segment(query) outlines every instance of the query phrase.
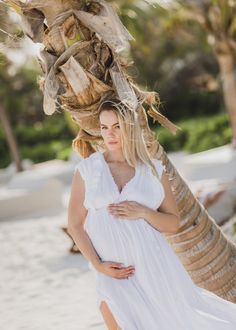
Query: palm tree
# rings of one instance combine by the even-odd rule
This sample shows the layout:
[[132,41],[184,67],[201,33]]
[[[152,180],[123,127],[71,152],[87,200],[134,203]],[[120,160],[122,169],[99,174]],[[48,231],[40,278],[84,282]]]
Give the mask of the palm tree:
[[[3,103],[1,103],[0,106],[0,122],[4,131],[6,138],[7,144],[8,144],[12,160],[14,161],[16,167],[16,171],[18,172],[23,171],[22,161],[17,141],[6,110]],[[3,8],[3,12],[1,14],[1,22],[0,29],[1,33],[2,31],[4,32],[4,28],[6,24],[7,18],[6,20],[7,14],[7,12],[5,8]],[[4,41],[4,37],[2,37],[3,33],[0,36],[0,49],[2,44]],[[1,58],[0,58],[1,61],[3,59]]]
[[16,166],[16,171],[18,172],[23,171],[22,161],[21,158],[17,141],[15,136],[6,111],[3,105],[0,104],[0,121],[2,125],[3,129],[5,133],[6,139],[10,150],[11,156]]
[[236,2],[232,0],[181,0],[177,2],[181,5],[179,6],[175,4],[177,9],[184,20],[192,20],[198,22],[206,32],[208,35],[208,39],[212,46],[215,55],[218,62],[222,79],[222,86],[225,105],[228,112],[232,129],[232,134],[233,138],[231,147],[236,148],[236,78],[235,74],[236,60]]
[[236,301],[235,291],[236,283],[236,246],[223,233],[220,228],[194,196],[167,156],[163,148],[156,139],[154,134],[149,127],[147,119],[148,115],[175,134],[178,128],[158,111],[159,98],[157,93],[141,91],[126,73],[126,69],[130,64],[125,52],[132,37],[122,24],[110,5],[106,1],[50,0],[46,1],[32,0],[25,3],[17,0],[5,0],[5,4],[12,5],[22,15],[25,33],[35,42],[41,42],[44,46],[41,52],[41,64],[44,75],[41,82],[41,88],[44,94],[44,112],[49,115],[53,114],[58,104],[71,113],[73,119],[80,127],[79,135],[73,140],[73,149],[83,150],[80,154],[85,158],[99,148],[104,147],[100,134],[97,113],[99,105],[105,100],[109,100],[114,97],[119,97],[122,106],[131,111],[136,111],[139,123],[143,127],[146,144],[151,155],[161,160],[166,167],[167,173],[181,216],[181,226],[178,233],[174,235],[166,235],[169,242],[196,284],[209,290],[230,301]]

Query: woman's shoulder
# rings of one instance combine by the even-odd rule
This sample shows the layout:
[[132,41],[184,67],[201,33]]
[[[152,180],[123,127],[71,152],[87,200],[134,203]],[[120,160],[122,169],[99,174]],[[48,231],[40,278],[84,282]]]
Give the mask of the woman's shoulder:
[[83,158],[76,164],[74,172],[75,172],[78,170],[83,178],[88,177],[93,174],[93,166],[96,159],[98,159],[99,153],[99,151],[97,151],[93,153],[92,154],[85,158]]
[[80,159],[78,164],[80,163],[87,164],[91,162],[99,156],[99,151],[96,151],[94,152],[87,157],[86,158],[82,158]]

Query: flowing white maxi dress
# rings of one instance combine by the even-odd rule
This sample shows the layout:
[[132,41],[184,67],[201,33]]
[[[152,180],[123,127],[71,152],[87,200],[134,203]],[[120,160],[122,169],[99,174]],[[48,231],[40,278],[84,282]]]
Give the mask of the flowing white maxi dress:
[[[97,304],[99,308],[101,301],[106,302],[122,330],[236,330],[236,304],[221,298],[215,294],[194,284],[190,276],[173,250],[164,235],[141,218],[134,220],[116,218],[107,211],[108,204],[126,200],[135,201],[157,210],[164,198],[164,189],[161,183],[152,173],[150,167],[140,163],[136,168],[134,177],[126,184],[120,193],[102,152],[98,151],[86,158],[81,160],[75,167],[75,171],[78,169],[85,183],[85,195],[84,206],[88,211],[84,227],[101,259],[105,261],[121,262],[126,266],[135,265],[135,274],[127,279],[116,279],[105,275],[98,271],[89,263],[96,275]],[[165,168],[161,161],[154,159],[154,163],[160,176]]]

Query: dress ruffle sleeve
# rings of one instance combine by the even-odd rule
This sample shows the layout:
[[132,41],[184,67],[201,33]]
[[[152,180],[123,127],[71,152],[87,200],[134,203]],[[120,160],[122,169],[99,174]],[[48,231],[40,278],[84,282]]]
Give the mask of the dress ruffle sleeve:
[[85,161],[85,159],[81,159],[83,160],[80,160],[78,164],[76,165],[74,169],[74,172],[75,174],[78,169],[84,181],[86,180],[86,176],[88,175],[86,175],[88,170],[87,165]]
[[81,160],[79,162],[75,167],[74,170],[74,174],[78,169],[85,183],[85,197],[84,206],[88,209],[93,209],[97,207],[95,202],[94,201],[96,197],[96,192],[98,188],[100,179],[101,179],[102,169],[103,171],[102,163],[100,157],[97,156],[97,153],[93,153],[95,154],[92,154],[88,157]]

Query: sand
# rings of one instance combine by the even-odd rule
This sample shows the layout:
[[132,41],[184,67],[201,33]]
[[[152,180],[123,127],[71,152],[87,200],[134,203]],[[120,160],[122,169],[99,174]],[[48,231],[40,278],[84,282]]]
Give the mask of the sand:
[[0,306],[1,313],[0,330],[87,330],[91,329],[106,330],[101,315],[96,305],[95,294],[95,285],[94,274],[88,267],[88,263],[81,254],[72,254],[68,252],[72,242],[59,227],[66,223],[66,212],[53,216],[33,217],[26,219],[21,218],[0,223],[0,237],[1,253],[0,262],[1,266],[0,281],[1,285]]

